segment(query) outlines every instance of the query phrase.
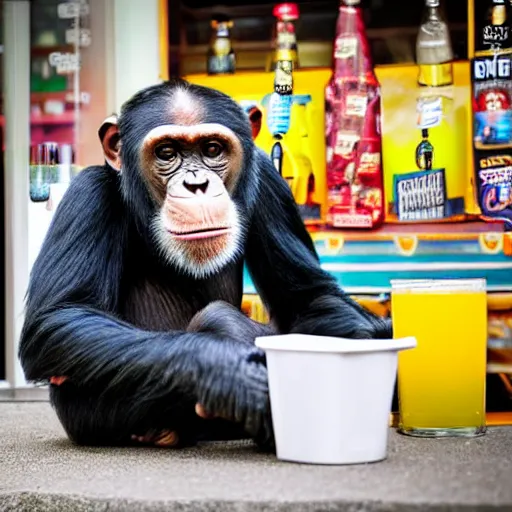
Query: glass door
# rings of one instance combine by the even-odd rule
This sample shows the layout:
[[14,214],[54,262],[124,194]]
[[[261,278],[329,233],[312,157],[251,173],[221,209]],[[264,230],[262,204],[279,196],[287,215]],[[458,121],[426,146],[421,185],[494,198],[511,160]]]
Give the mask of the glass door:
[[52,218],[65,191],[76,174],[87,165],[104,163],[96,131],[107,113],[106,96],[106,66],[101,65],[105,55],[105,35],[97,22],[103,18],[104,8],[96,1],[32,0],[31,8],[30,121],[30,176],[29,199],[29,266],[32,266],[38,254]]
[[97,133],[102,121],[113,111],[112,78],[114,45],[112,41],[112,2],[101,0],[5,0],[0,3],[2,18],[0,69],[2,76],[2,101],[0,105],[0,136],[5,140],[5,175],[2,181],[2,196],[5,200],[5,219],[0,217],[1,243],[5,243],[5,261],[1,261],[1,267],[5,272],[0,310],[1,333],[0,346],[0,398],[2,387],[23,388],[26,384],[17,356],[17,346],[23,323],[24,303],[29,274],[62,196],[77,173],[86,166],[103,163],[103,156]]
[[105,118],[115,112],[135,91],[157,82],[167,75],[167,0],[0,0],[1,18],[0,44],[6,48],[0,54],[0,69],[3,100],[0,105],[0,135],[4,140],[4,174],[2,195],[5,199],[5,220],[0,217],[1,243],[5,243],[5,262],[0,261],[5,272],[4,292],[0,304],[0,322],[5,321],[0,340],[0,400],[3,388],[14,390],[13,396],[23,395],[26,384],[17,356],[19,339],[23,323],[25,298],[30,270],[41,249],[42,243],[62,196],[74,178],[84,167],[103,164],[104,159],[97,131]]

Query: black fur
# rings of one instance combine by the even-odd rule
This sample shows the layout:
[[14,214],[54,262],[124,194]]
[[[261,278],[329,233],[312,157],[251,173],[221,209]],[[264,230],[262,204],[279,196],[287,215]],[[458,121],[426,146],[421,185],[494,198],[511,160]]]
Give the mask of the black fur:
[[[363,309],[344,294],[332,277],[321,269],[313,244],[301,220],[288,185],[273,169],[268,157],[253,146],[250,127],[242,110],[227,96],[209,89],[174,81],[145,89],[124,106],[119,122],[122,145],[123,174],[118,173],[107,166],[87,168],[76,177],[59,206],[31,275],[19,355],[28,381],[47,382],[53,376],[68,376],[68,380],[60,386],[51,385],[51,400],[62,423],[71,439],[80,444],[129,444],[132,434],[142,435],[151,430],[176,430],[183,445],[201,438],[227,438],[248,435],[263,445],[273,441],[264,354],[252,344],[256,336],[276,332],[299,332],[351,337],[391,337],[390,324]],[[242,259],[234,261],[213,277],[197,280],[166,266],[150,243],[149,220],[156,207],[144,184],[138,165],[138,151],[142,138],[151,128],[174,121],[165,107],[175,85],[186,86],[209,109],[210,121],[221,122],[236,132],[243,146],[245,167],[233,197],[246,218],[245,262],[272,318],[272,327],[250,321],[239,311],[242,295]],[[198,401],[208,411],[221,416],[227,420],[201,420],[193,410]]]

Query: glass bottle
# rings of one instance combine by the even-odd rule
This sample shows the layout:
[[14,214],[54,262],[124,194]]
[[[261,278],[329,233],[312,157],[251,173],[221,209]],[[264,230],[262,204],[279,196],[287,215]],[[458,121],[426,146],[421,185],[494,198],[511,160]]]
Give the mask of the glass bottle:
[[32,202],[47,202],[50,197],[50,186],[57,181],[58,177],[59,153],[59,148],[57,144],[52,142],[46,142],[31,147],[30,166],[30,198]]
[[425,0],[425,9],[423,14],[423,18],[416,41],[416,55],[419,68],[418,83],[423,86],[435,87],[449,85],[453,84],[453,53],[449,30],[440,10],[440,0]]
[[416,151],[416,162],[418,169],[425,170],[432,170],[434,150],[433,146],[428,139],[429,135],[428,129],[423,128],[422,131],[422,141],[418,145]]
[[295,33],[293,21],[298,19],[299,13],[297,5],[292,3],[283,3],[275,6],[273,13],[278,19],[276,27],[277,35],[275,39],[276,46],[272,68],[274,72],[274,90],[269,99],[267,115],[267,125],[275,141],[271,153],[271,157],[278,171],[282,170],[283,149],[279,141],[288,131],[290,124],[291,110],[293,99],[293,72],[298,62]]
[[297,69],[299,65],[296,31],[296,23],[299,18],[299,9],[297,4],[293,3],[281,3],[276,5],[273,10],[273,14],[277,19],[274,29],[273,41],[272,45],[273,49],[271,62],[267,69],[274,72],[279,62],[290,62],[292,69]]
[[476,38],[476,48],[477,53],[493,53],[505,49],[510,49],[512,45],[511,30],[510,26],[512,11],[512,7],[509,1],[502,0],[491,0],[487,9],[486,16],[482,23],[475,22],[477,31]]
[[333,51],[333,72],[326,88],[326,105],[327,187],[328,191],[327,224],[333,227],[342,227],[375,228],[384,221],[384,201],[381,159],[380,100],[380,87],[374,71],[369,42],[367,38],[362,9],[359,0],[341,0],[340,5]]
[[234,74],[236,67],[236,60],[234,51],[231,43],[230,30],[233,26],[233,22],[228,18],[219,15],[213,18],[211,22],[212,32],[212,36],[208,52],[207,61],[207,71],[209,75],[230,74]]

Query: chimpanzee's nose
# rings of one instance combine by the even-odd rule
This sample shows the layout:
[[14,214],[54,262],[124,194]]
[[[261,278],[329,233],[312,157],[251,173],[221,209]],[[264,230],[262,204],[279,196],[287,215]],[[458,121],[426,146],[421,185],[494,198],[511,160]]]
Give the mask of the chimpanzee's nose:
[[191,192],[191,193],[196,194],[200,191],[204,194],[207,190],[209,183],[209,181],[205,174],[201,172],[188,172],[184,179],[183,184],[184,188]]

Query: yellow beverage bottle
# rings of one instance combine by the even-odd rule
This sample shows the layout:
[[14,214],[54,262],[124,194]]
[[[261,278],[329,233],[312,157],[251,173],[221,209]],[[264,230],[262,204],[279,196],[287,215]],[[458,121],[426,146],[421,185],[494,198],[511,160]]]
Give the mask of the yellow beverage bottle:
[[437,437],[446,436],[473,436],[485,433],[485,396],[487,329],[487,301],[485,280],[468,280],[394,281],[392,295],[392,318],[395,337],[414,336],[417,340],[417,348],[399,353],[398,376],[399,406],[400,412],[399,429],[402,433],[419,436]]

